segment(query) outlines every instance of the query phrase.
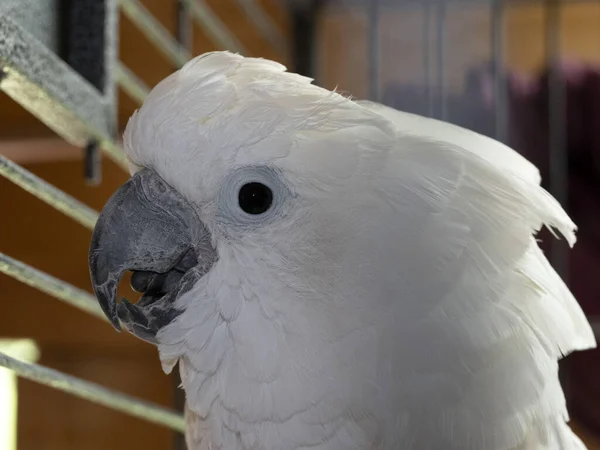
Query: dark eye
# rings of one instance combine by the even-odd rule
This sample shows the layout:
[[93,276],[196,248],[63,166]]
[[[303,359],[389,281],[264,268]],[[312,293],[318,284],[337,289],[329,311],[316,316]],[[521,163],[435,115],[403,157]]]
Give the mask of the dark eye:
[[273,200],[273,193],[271,189],[265,185],[257,182],[251,182],[253,183],[248,183],[242,186],[239,192],[238,199],[240,207],[246,213],[253,215],[257,215],[265,213],[271,207]]

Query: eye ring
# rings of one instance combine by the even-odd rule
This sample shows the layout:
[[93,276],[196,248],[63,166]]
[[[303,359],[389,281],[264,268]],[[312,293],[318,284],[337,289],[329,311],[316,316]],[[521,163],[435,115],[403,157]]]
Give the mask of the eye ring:
[[[218,202],[219,214],[219,222],[231,226],[250,228],[266,225],[276,218],[281,218],[290,207],[289,203],[294,196],[283,180],[281,174],[277,169],[264,165],[258,166],[242,166],[235,169],[224,177],[221,183]],[[244,202],[240,205],[240,193],[247,195],[254,193],[251,208]]]
[[274,195],[272,189],[261,182],[253,181],[242,185],[238,192],[238,205],[245,213],[256,216],[257,215],[261,215],[267,212],[273,204]]

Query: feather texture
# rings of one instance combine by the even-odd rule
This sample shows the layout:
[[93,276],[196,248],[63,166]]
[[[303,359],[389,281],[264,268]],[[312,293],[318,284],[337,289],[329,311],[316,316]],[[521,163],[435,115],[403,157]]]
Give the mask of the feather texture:
[[[159,333],[159,352],[166,372],[178,361],[187,398],[188,443],[191,450],[357,450],[436,449],[453,450],[572,450],[585,448],[566,425],[568,418],[556,361],[567,353],[596,346],[592,331],[578,304],[537,246],[534,234],[546,224],[574,244],[575,226],[559,205],[541,186],[538,170],[512,150],[495,141],[453,125],[404,113],[371,102],[357,102],[310,84],[311,80],[285,71],[284,65],[217,51],[197,58],[158,85],[127,126],[124,143],[133,168],[151,167],[192,202],[214,238],[220,261],[178,303],[185,313]],[[244,223],[241,217],[224,217],[223,195],[230,172],[258,166],[270,167],[285,186],[277,216],[263,222]]]

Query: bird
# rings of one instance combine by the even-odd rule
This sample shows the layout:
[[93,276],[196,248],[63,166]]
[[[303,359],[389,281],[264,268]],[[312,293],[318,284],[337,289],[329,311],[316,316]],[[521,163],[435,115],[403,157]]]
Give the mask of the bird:
[[[279,62],[220,51],[197,56],[158,84],[128,122],[123,139],[131,176],[107,201],[94,228],[89,249],[90,276],[97,300],[112,324],[157,347],[163,370],[168,374],[177,364],[185,393],[186,442],[190,450],[393,450],[401,449],[480,450],[580,450],[586,447],[568,426],[569,417],[558,373],[558,361],[570,352],[595,348],[593,330],[573,295],[538,246],[537,234],[544,226],[573,246],[577,228],[558,202],[541,187],[538,168],[500,142],[452,124],[404,112],[317,86],[312,79],[292,72]],[[117,288],[125,272],[132,272],[131,286],[143,296],[136,302],[117,298]]]

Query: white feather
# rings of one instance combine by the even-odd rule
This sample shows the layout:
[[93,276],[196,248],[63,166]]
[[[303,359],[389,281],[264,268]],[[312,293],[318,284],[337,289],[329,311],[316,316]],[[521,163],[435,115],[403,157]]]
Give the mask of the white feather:
[[[557,362],[565,353],[595,347],[593,333],[577,302],[538,248],[534,235],[544,225],[557,229],[573,245],[575,226],[556,201],[541,188],[538,170],[514,151],[493,140],[449,124],[401,112],[374,103],[354,101],[310,84],[312,80],[286,72],[281,64],[217,51],[197,58],[158,85],[127,127],[124,143],[133,168],[152,167],[194,204],[213,236],[220,260],[177,304],[186,312],[159,333],[159,350],[166,371],[179,361],[187,397],[188,443],[191,450],[387,450],[406,449],[483,450],[572,450],[585,448],[569,429],[564,397],[558,379]],[[277,170],[292,195],[279,216],[258,226],[246,227],[222,219],[218,196],[232,170],[262,164]]]

